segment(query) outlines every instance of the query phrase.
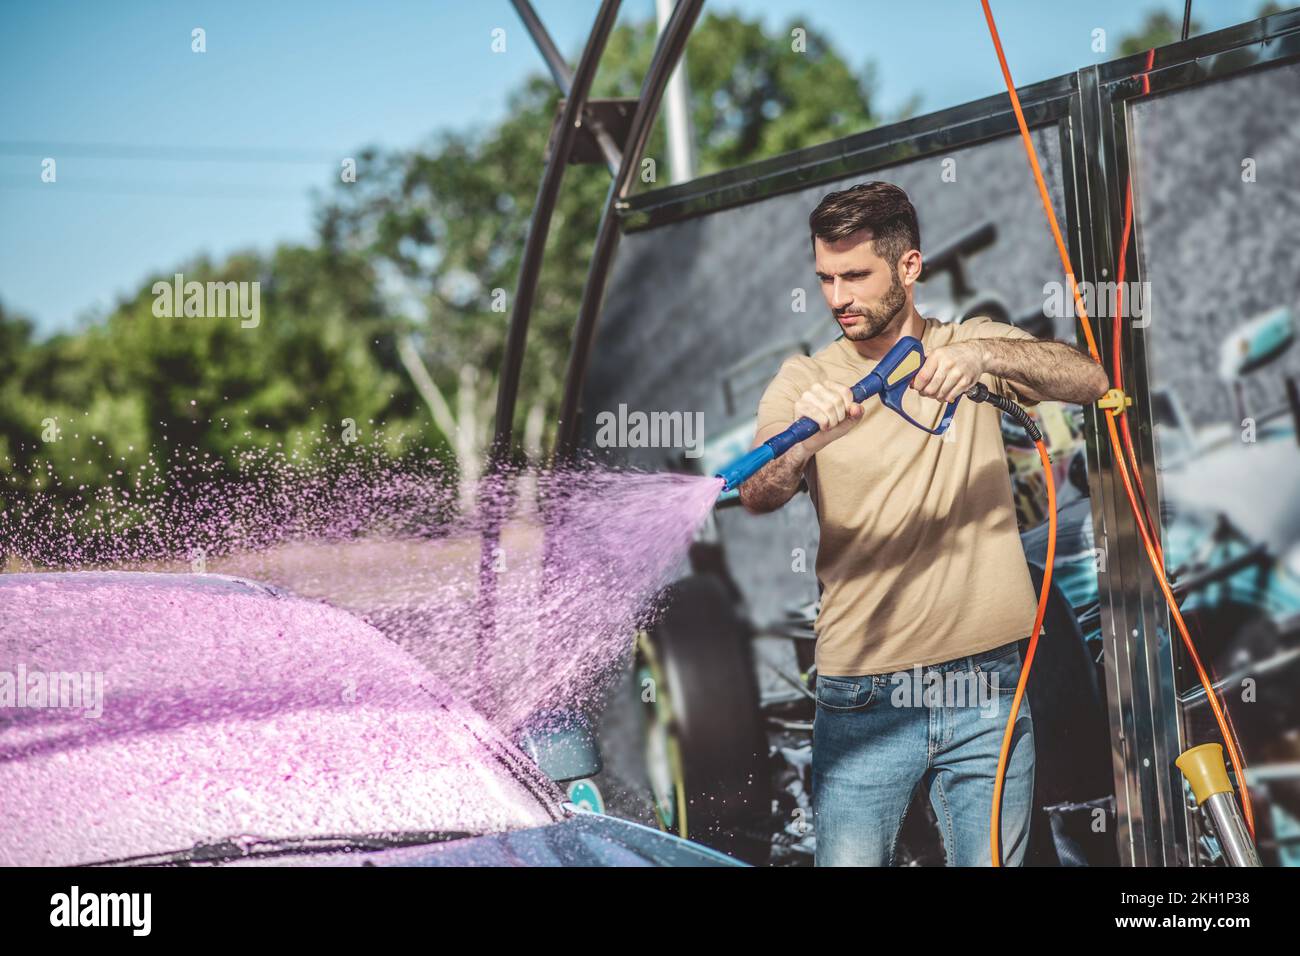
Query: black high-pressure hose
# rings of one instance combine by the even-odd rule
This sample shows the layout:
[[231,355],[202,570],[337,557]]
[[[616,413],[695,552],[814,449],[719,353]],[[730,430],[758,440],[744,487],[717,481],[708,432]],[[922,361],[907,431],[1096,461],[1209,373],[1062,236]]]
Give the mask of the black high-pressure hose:
[[1043,436],[1027,410],[1015,402],[989,390],[983,383],[978,382],[964,393],[971,401],[979,403],[987,402],[1013,418],[1026,432],[1034,443],[1041,441]]

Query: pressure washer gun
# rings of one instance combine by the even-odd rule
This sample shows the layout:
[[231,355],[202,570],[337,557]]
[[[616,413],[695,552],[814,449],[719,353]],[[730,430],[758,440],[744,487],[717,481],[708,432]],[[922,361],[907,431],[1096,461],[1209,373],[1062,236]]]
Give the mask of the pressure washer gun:
[[[851,388],[854,402],[862,403],[873,395],[880,395],[882,402],[912,425],[933,435],[942,435],[948,428],[960,399],[948,403],[937,427],[929,428],[916,421],[903,408],[902,402],[913,378],[924,364],[925,355],[921,342],[914,337],[904,336],[893,346],[872,371]],[[794,446],[818,433],[820,425],[810,417],[802,417],[788,428],[742,456],[718,472],[716,476],[724,480],[724,491],[732,491],[771,461],[781,456]],[[1009,414],[1028,430],[1035,440],[1041,439],[1041,434],[1027,412],[1017,404],[989,391],[982,383],[977,383],[964,394],[973,401],[990,403]]]

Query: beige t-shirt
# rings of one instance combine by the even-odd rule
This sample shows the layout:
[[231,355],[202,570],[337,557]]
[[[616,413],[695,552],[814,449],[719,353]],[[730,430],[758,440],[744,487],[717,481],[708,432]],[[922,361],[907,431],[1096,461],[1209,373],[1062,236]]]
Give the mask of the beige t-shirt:
[[[896,671],[957,658],[1029,636],[1038,605],[1019,537],[998,412],[993,406],[961,400],[946,436],[934,436],[915,428],[873,396],[864,404],[864,416],[854,428],[816,453],[804,471],[821,528],[815,572],[824,589],[816,625],[817,672],[827,676],[852,676]],[[787,359],[759,402],[757,428],[794,421],[793,404],[812,383],[827,380],[851,387],[877,364],[860,356],[848,340],[841,338],[815,354]],[[981,317],[956,325],[925,318],[921,340],[926,354],[947,343],[979,337],[1035,338],[1016,327]],[[908,388],[902,406],[918,423],[937,428],[945,405]],[[986,373],[980,378],[991,390],[1025,405],[1034,404],[1002,378]]]

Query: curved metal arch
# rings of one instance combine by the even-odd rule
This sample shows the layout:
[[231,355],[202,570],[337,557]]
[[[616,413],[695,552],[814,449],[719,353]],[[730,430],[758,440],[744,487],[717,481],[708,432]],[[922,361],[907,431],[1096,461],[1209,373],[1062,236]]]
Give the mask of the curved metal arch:
[[[533,36],[566,100],[552,137],[550,154],[539,186],[522,257],[498,385],[496,415],[485,480],[491,483],[511,456],[514,414],[531,315],[551,220],[600,59],[615,24],[621,0],[602,0],[575,72],[571,75],[527,0],[514,0],[514,5]],[[473,666],[477,675],[488,668],[496,627],[495,600],[497,576],[495,558],[507,506],[505,495],[480,498],[480,508],[487,502],[479,565],[479,591],[476,603],[477,630]],[[612,147],[601,143],[608,157]]]
[[621,0],[603,0],[575,72],[569,77],[553,62],[557,54],[528,3],[521,0],[515,6],[533,34],[546,39],[538,43],[566,99],[547,164],[540,183],[523,253],[499,379],[491,459],[495,465],[509,456],[518,388],[536,290],[550,225],[564,175],[599,63],[616,20]]
[[643,83],[618,172],[608,192],[595,244],[573,337],[555,447],[555,458],[568,458],[576,450],[581,394],[587,372],[592,342],[610,268],[620,234],[617,207],[628,196],[634,175],[651,132],[667,82],[678,62],[703,4],[703,0],[679,0],[661,34]]

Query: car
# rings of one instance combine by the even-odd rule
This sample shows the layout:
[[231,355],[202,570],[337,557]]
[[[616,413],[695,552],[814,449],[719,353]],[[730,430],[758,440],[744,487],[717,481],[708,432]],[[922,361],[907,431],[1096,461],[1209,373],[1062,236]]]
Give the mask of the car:
[[641,825],[580,810],[512,740],[439,684],[412,656],[361,619],[330,605],[246,580],[221,575],[118,571],[0,574],[0,815],[7,821],[0,843],[0,866],[297,864],[318,865],[741,865],[721,853]]

